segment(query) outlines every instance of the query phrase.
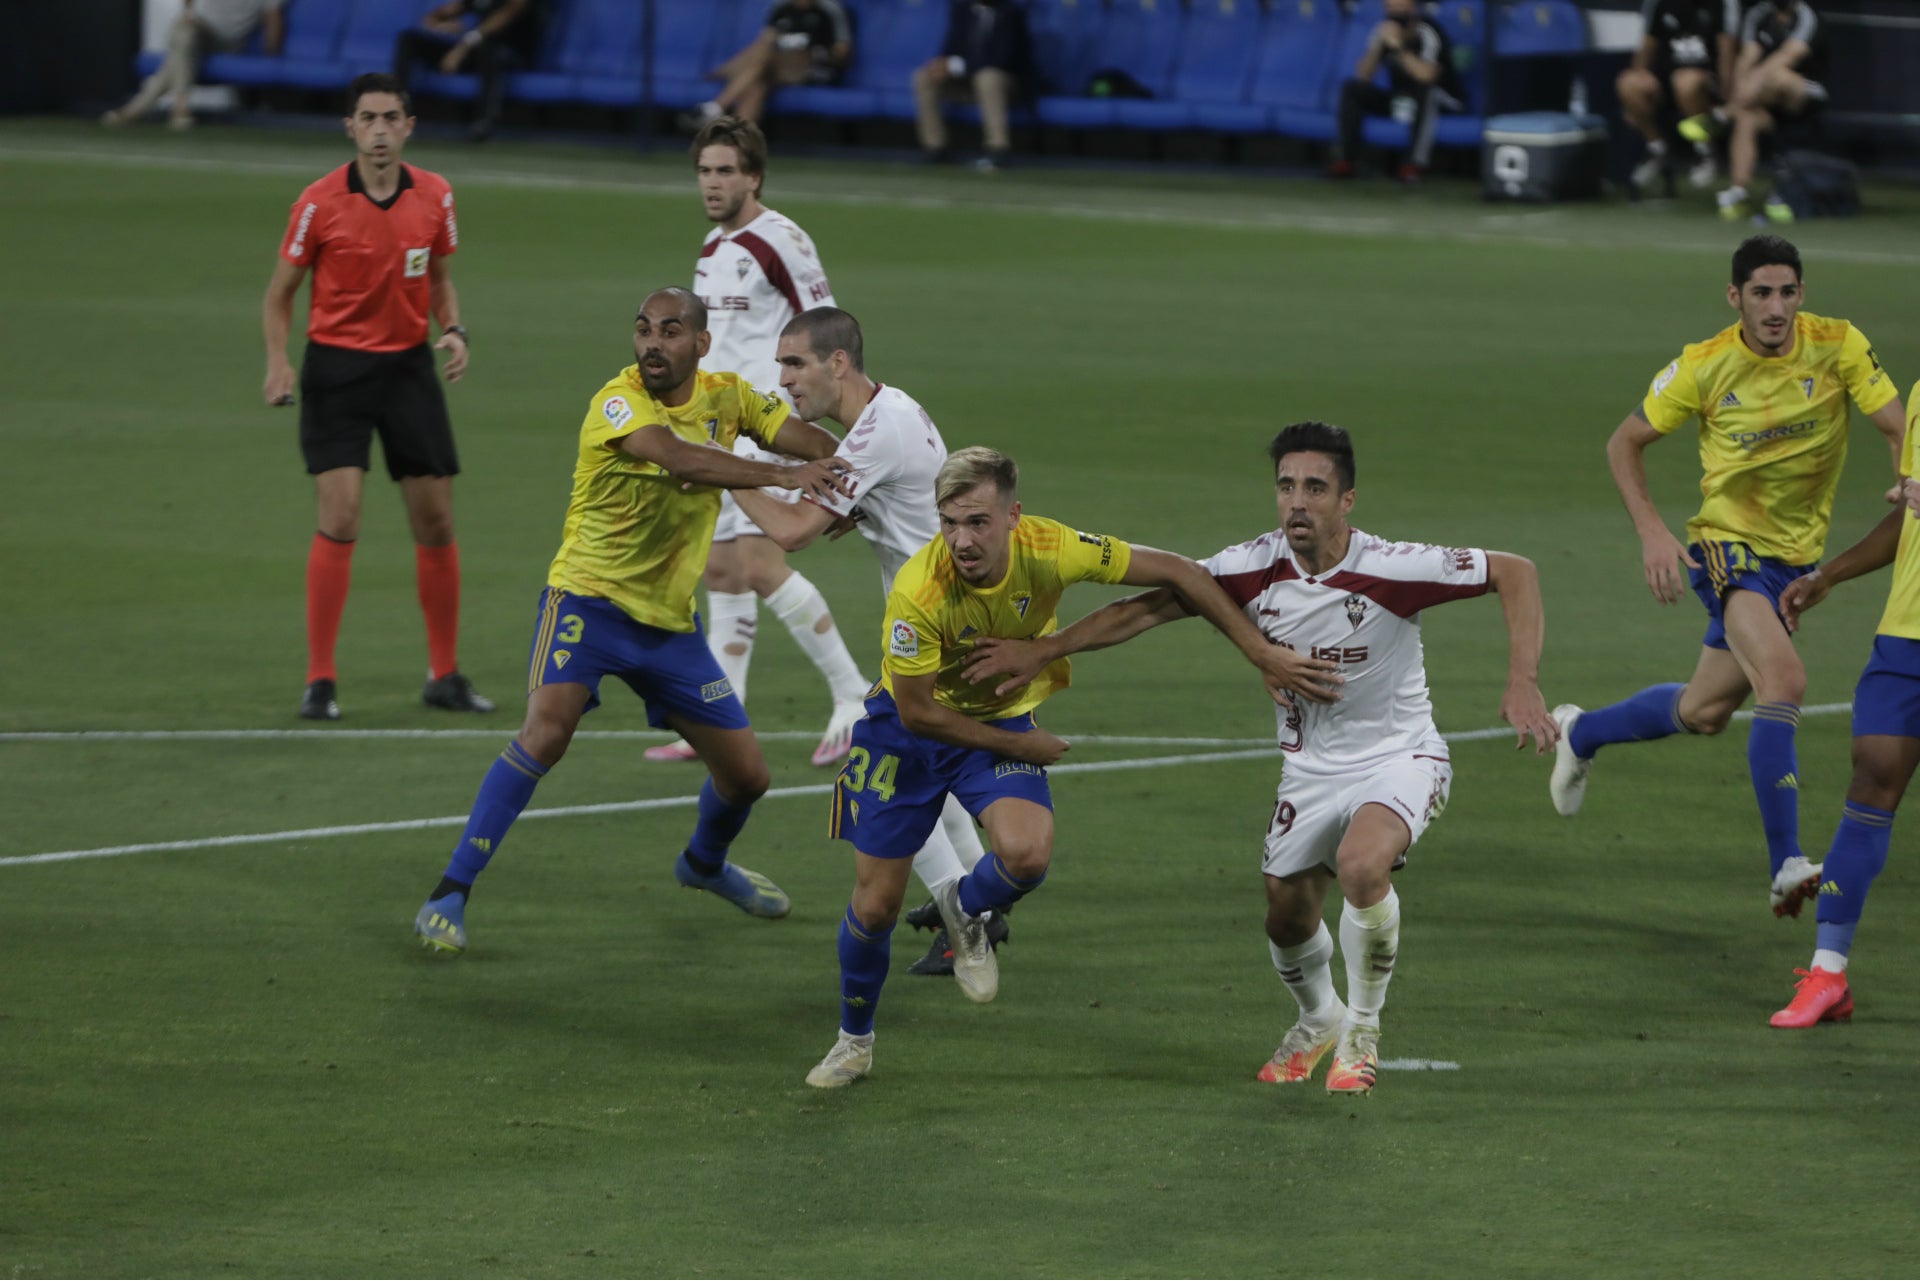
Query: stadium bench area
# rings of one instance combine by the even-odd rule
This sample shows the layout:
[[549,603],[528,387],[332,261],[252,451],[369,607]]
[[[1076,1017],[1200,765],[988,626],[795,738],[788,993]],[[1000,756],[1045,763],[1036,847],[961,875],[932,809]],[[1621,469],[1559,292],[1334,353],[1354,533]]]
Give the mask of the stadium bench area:
[[[1339,92],[1381,15],[1381,0],[1027,0],[1038,82],[1015,122],[1073,130],[1200,131],[1231,135],[1271,134],[1318,142],[1332,138]],[[209,83],[316,90],[343,89],[357,73],[390,68],[395,36],[425,13],[425,0],[288,0],[285,53],[276,59],[255,50],[207,58],[201,78]],[[551,0],[538,65],[509,77],[510,100],[636,110],[648,101],[643,19],[647,0]],[[855,54],[843,84],[832,86],[779,89],[769,114],[853,120],[912,119],[911,71],[938,50],[948,17],[946,0],[848,0],[856,21]],[[1573,0],[1443,0],[1436,12],[1452,37],[1468,110],[1441,118],[1437,141],[1450,146],[1477,146],[1484,112],[1482,70],[1492,48],[1500,58],[1576,54],[1587,48],[1586,20]],[[686,108],[710,97],[716,86],[704,74],[755,36],[767,0],[655,0],[651,100],[655,108]],[[416,93],[467,100],[477,92],[474,77],[422,72],[413,81]],[[1094,72],[1124,71],[1152,97],[1094,97],[1085,93]],[[1404,146],[1407,126],[1384,118],[1367,124],[1367,140],[1378,146]],[[143,75],[159,63],[157,52],[140,58]]]

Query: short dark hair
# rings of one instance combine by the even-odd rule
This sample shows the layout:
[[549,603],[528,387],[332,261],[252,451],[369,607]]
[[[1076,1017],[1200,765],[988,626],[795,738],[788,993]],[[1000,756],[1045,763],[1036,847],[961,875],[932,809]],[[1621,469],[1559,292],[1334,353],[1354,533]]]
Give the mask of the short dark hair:
[[636,313],[636,321],[644,311],[645,302],[656,296],[670,296],[681,302],[687,318],[697,333],[708,329],[708,309],[702,298],[688,289],[677,286],[668,286],[650,292]]
[[371,93],[387,93],[397,96],[402,104],[403,111],[408,117],[413,114],[410,94],[404,84],[388,72],[369,72],[355,76],[348,88],[346,102],[346,115],[350,118],[356,114],[360,100],[365,95]]
[[805,336],[814,358],[825,361],[836,351],[846,351],[854,370],[864,373],[863,333],[857,319],[845,310],[835,307],[816,307],[800,313],[791,319],[783,329],[781,336]]
[[764,134],[756,123],[731,115],[722,115],[708,122],[695,135],[690,151],[696,166],[703,150],[709,146],[728,146],[736,151],[741,172],[764,179],[768,159],[768,145]]
[[1268,452],[1275,470],[1287,455],[1298,452],[1320,452],[1332,457],[1342,493],[1355,487],[1356,474],[1354,450],[1350,434],[1343,428],[1313,419],[1289,425],[1281,430],[1270,443]]
[[1774,234],[1762,234],[1750,237],[1741,243],[1732,257],[1731,282],[1735,289],[1741,289],[1759,267],[1774,265],[1784,265],[1792,268],[1797,282],[1802,278],[1802,266],[1800,254],[1796,247],[1784,238]]

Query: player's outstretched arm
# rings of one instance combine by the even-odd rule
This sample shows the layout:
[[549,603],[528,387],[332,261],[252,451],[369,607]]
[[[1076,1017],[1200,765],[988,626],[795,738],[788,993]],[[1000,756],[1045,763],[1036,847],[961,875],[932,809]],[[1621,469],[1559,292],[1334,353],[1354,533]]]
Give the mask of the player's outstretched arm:
[[1905,409],[1897,396],[1869,417],[1889,444],[1894,468],[1897,477],[1895,486],[1888,491],[1887,502],[1893,503],[1902,501],[1902,486],[1898,476],[1902,463],[1907,419]]
[[967,680],[978,685],[999,677],[994,693],[1002,696],[1031,682],[1047,665],[1066,656],[1120,644],[1162,624],[1194,616],[1173,590],[1163,588],[1110,602],[1059,631],[1029,640],[989,637],[977,641],[962,671]]
[[818,425],[790,415],[781,424],[769,446],[776,452],[792,457],[810,461],[831,458],[839,448],[840,440]]
[[831,511],[813,502],[789,503],[772,498],[757,490],[737,489],[732,492],[735,500],[750,519],[785,552],[797,552],[812,544],[820,535],[829,531],[841,518]]
[[1780,596],[1780,613],[1789,631],[1796,631],[1802,614],[1823,601],[1834,585],[1882,568],[1892,563],[1897,554],[1901,528],[1910,513],[1920,514],[1920,482],[1909,479],[1897,486],[1902,504],[1886,515],[1860,540],[1825,563],[1787,585]]
[[1308,658],[1268,640],[1203,567],[1186,557],[1135,544],[1123,582],[1129,585],[1165,587],[1178,594],[1188,610],[1206,619],[1233,642],[1264,677],[1270,689],[1278,687],[1317,703],[1337,702],[1345,679],[1335,674],[1335,662]]
[[287,345],[291,327],[293,301],[308,271],[307,266],[291,264],[284,259],[277,259],[275,270],[266,289],[262,306],[263,337],[266,351],[266,374],[262,393],[267,404],[277,406],[293,404],[296,373],[287,356]]
[[988,750],[998,755],[1045,767],[1056,763],[1070,746],[1064,739],[1040,728],[1021,733],[1001,729],[974,719],[938,703],[934,695],[936,675],[931,673],[917,676],[892,675],[892,692],[902,724],[913,734],[966,748]]
[[1516,748],[1523,747],[1530,735],[1540,756],[1552,750],[1559,737],[1558,725],[1551,716],[1538,685],[1539,664],[1543,650],[1545,621],[1543,601],[1536,567],[1528,558],[1508,553],[1488,551],[1489,584],[1500,597],[1509,638],[1509,673],[1499,715],[1517,731]]
[[739,457],[728,450],[685,441],[661,424],[650,424],[619,438],[618,448],[629,455],[655,464],[683,483],[731,489],[749,489],[763,487],[794,488],[823,499],[836,493],[852,496],[845,474],[849,469],[844,461],[830,456],[795,466]]
[[1675,603],[1682,599],[1688,583],[1678,567],[1700,568],[1683,545],[1667,528],[1651,498],[1644,462],[1644,450],[1663,437],[1637,405],[1611,436],[1606,447],[1612,477],[1642,542],[1644,574],[1655,599],[1663,603]]

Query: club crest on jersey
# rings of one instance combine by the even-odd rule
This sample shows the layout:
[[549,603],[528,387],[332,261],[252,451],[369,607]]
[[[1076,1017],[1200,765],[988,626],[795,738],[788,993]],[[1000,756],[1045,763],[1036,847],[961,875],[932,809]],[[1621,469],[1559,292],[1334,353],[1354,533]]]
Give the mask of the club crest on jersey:
[[1349,594],[1344,603],[1345,611],[1352,627],[1355,631],[1362,623],[1366,614],[1367,604],[1366,598],[1357,594]]
[[1805,397],[1810,400],[1813,392],[1815,381],[1812,377],[1801,379],[1801,383]]
[[743,281],[751,270],[754,261],[750,258],[739,258],[736,263],[738,277]]
[[903,620],[896,619],[891,624],[889,636],[889,652],[895,656],[906,658],[918,657],[919,649],[917,632],[911,624]]
[[1020,618],[1024,619],[1031,602],[1031,595],[1021,595],[1015,598],[1014,607]]

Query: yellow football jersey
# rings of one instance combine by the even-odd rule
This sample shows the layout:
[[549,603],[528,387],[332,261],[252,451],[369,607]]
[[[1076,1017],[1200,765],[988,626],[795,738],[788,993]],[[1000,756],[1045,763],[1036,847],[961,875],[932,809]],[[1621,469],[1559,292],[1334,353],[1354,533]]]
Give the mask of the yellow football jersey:
[[987,721],[1022,715],[1070,683],[1070,662],[1063,658],[1049,665],[1026,687],[997,698],[993,679],[977,686],[965,680],[960,670],[978,637],[1029,639],[1058,629],[1057,606],[1066,585],[1082,581],[1119,583],[1130,566],[1132,546],[1109,537],[1081,533],[1049,519],[1023,514],[1012,531],[1010,567],[1000,584],[975,589],[960,577],[944,539],[936,537],[902,567],[887,601],[881,684],[891,693],[893,677],[936,674],[936,701],[977,720]]
[[621,451],[618,441],[642,427],[662,424],[683,440],[730,449],[740,433],[769,446],[791,410],[778,396],[762,394],[738,374],[698,372],[696,390],[685,405],[665,408],[642,386],[636,366],[629,366],[593,396],[580,431],[578,460],[560,548],[549,569],[548,585],[580,595],[606,599],[643,624],[681,633],[694,631],[694,594],[707,562],[720,506],[720,490],[704,486],[687,491],[661,467]]
[[1697,415],[1704,504],[1687,526],[1690,541],[1744,541],[1758,554],[1798,566],[1819,560],[1828,531],[1832,502],[1846,454],[1849,419],[1848,400],[1869,416],[1895,398],[1896,389],[1862,333],[1847,322],[1802,312],[1797,315],[1794,348],[1786,355],[1765,359],[1743,342],[1737,323],[1706,341],[1690,345],[1654,379],[1641,411],[1656,430],[1667,434]]
[[[1920,640],[1920,519],[1910,513],[1903,519],[1887,604],[1877,630],[1880,634]],[[1920,431],[1920,383],[1916,383],[1907,400],[1908,415],[1900,470],[1902,476],[1913,477],[1920,462],[1920,453],[1916,449],[1916,433]]]

